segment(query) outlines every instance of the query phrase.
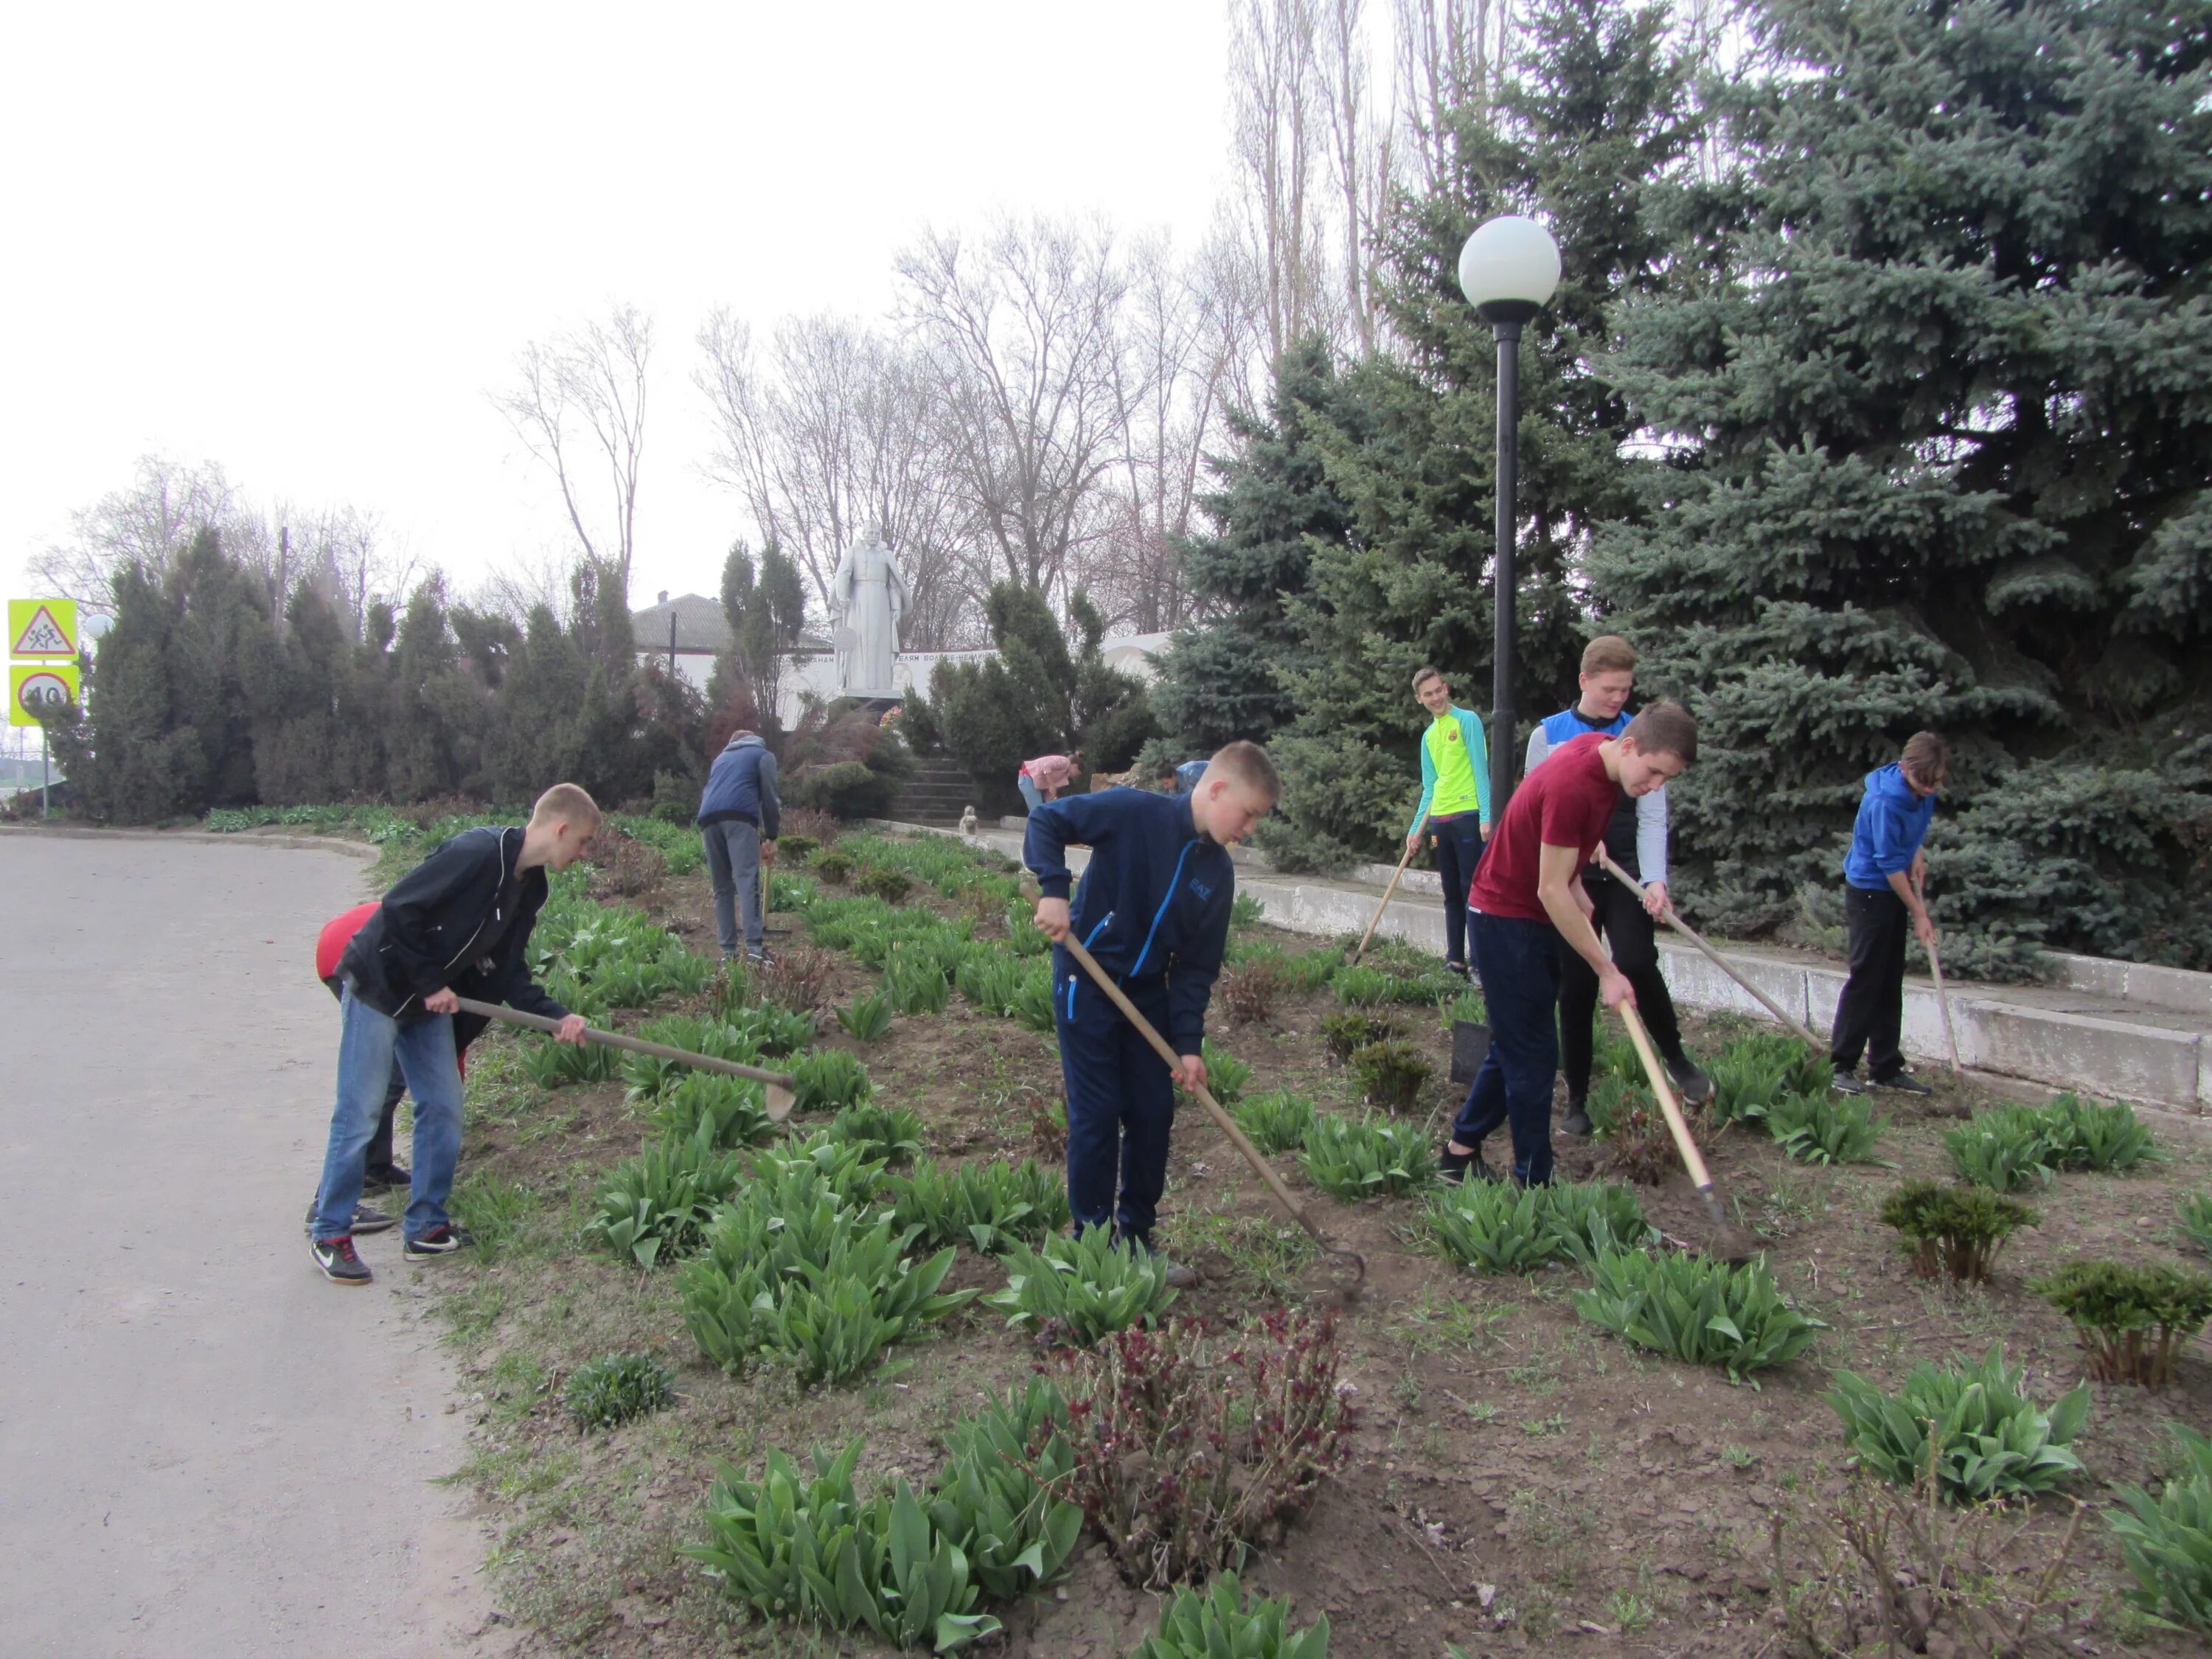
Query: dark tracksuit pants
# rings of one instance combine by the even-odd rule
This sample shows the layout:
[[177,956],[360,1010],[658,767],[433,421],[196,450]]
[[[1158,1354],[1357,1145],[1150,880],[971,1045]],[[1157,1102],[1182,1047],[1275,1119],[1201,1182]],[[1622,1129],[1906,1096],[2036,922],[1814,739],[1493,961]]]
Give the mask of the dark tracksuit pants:
[[[1634,988],[1638,1008],[1659,1051],[1665,1058],[1679,1063],[1686,1060],[1677,1015],[1658,963],[1655,922],[1636,894],[1613,876],[1593,872],[1583,882],[1594,904],[1593,926],[1609,945],[1614,963]],[[1559,1017],[1563,1068],[1571,1102],[1587,1099],[1593,1066],[1594,1024],[1599,1001],[1597,973],[1562,939]]]
[[1479,1150],[1485,1137],[1502,1124],[1510,1124],[1514,1178],[1526,1185],[1545,1185],[1552,1176],[1551,1114],[1559,1053],[1555,1013],[1559,995],[1560,947],[1557,930],[1548,922],[1475,914],[1470,917],[1470,935],[1492,1030],[1489,1051],[1454,1121],[1452,1140]]
[[1468,898],[1484,848],[1478,812],[1469,811],[1430,821],[1428,828],[1435,838],[1435,855],[1445,910],[1448,962],[1467,964]]
[[1905,1069],[1900,1047],[1903,984],[1907,940],[1911,932],[1910,912],[1903,899],[1887,886],[1873,890],[1846,885],[1850,974],[1840,997],[1831,1045],[1831,1060],[1837,1073],[1853,1073],[1864,1052],[1874,1079],[1885,1082]]
[[[1175,1103],[1173,1081],[1167,1066],[1145,1039],[1063,951],[1054,952],[1056,1025],[1067,1098],[1067,1181],[1075,1230],[1114,1224],[1121,1237],[1147,1246],[1164,1188]],[[1139,1012],[1163,1034],[1170,1025],[1166,976],[1152,975],[1121,987]]]

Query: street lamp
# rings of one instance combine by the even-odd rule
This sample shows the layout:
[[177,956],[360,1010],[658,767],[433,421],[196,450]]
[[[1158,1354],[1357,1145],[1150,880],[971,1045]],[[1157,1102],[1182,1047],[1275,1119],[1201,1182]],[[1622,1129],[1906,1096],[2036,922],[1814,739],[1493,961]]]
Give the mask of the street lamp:
[[1557,244],[1543,226],[1523,216],[1510,215],[1492,219],[1474,229],[1462,249],[1457,267],[1461,288],[1479,314],[1492,325],[1497,356],[1496,501],[1494,568],[1495,631],[1492,739],[1490,752],[1492,823],[1499,821],[1511,792],[1516,731],[1514,695],[1516,606],[1515,543],[1517,471],[1518,363],[1521,330],[1553,295],[1562,267]]

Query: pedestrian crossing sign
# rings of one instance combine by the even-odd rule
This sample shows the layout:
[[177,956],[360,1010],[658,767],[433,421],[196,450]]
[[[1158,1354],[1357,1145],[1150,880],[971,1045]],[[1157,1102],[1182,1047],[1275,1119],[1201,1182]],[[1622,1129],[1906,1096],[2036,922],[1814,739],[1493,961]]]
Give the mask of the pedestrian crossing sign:
[[15,658],[75,658],[77,654],[76,603],[73,600],[56,598],[8,601],[8,637],[10,642],[9,654]]
[[79,665],[75,662],[33,662],[11,664],[9,672],[9,724],[27,726],[42,725],[41,714],[52,715],[80,701]]

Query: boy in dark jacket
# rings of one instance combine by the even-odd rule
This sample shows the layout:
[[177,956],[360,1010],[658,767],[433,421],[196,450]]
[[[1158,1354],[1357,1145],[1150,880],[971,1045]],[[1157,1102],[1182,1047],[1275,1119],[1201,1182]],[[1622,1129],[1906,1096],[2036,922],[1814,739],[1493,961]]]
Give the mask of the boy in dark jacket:
[[554,1002],[530,977],[526,957],[526,942],[548,891],[546,874],[577,863],[603,818],[589,794],[564,782],[540,797],[526,827],[471,829],[442,843],[394,886],[349,940],[340,960],[342,1026],[336,1101],[310,1240],[316,1264],[335,1283],[365,1285],[373,1276],[355,1249],[349,1227],[365,1176],[365,1160],[396,1064],[416,1103],[410,1200],[404,1220],[405,1260],[426,1260],[450,1253],[470,1242],[445,1210],[460,1147],[461,1087],[458,1063],[458,995],[508,1005],[561,1021],[559,1040],[581,1043],[586,1022]]
[[[1180,1056],[1174,1073],[1062,947],[1053,952],[1054,1008],[1067,1098],[1069,1195],[1076,1230],[1115,1224],[1121,1237],[1148,1249],[1164,1186],[1176,1081],[1191,1089],[1206,1081],[1201,1050],[1207,1002],[1222,961],[1235,885],[1228,846],[1247,836],[1280,797],[1279,780],[1263,749],[1239,741],[1217,752],[1191,793],[1168,797],[1135,789],[1112,789],[1038,805],[1029,814],[1024,858],[1042,886],[1035,921],[1057,945],[1073,933]],[[1073,915],[1066,846],[1086,842],[1092,850]],[[1173,1267],[1176,1282],[1188,1282],[1188,1271]]]
[[777,762],[757,733],[743,728],[733,733],[711,768],[696,816],[710,874],[720,949],[726,962],[738,951],[738,911],[742,910],[745,955],[753,961],[764,960],[764,923],[760,888],[761,866],[774,862],[775,840],[781,830]]
[[1925,947],[1937,945],[1938,934],[1924,904],[1924,840],[1950,758],[1946,741],[1924,730],[1906,742],[1900,762],[1868,774],[1844,867],[1849,930],[1850,973],[1838,1004],[1830,1048],[1835,1091],[1862,1095],[1869,1085],[1856,1076],[1857,1061],[1867,1054],[1873,1087],[1926,1096],[1931,1090],[1907,1072],[1899,1046],[1907,921]]

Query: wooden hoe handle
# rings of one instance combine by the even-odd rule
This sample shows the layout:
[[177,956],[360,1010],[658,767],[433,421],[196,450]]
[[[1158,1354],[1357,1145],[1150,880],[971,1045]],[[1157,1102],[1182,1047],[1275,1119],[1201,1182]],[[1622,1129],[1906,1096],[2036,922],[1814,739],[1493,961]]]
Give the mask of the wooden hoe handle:
[[[793,1110],[794,1081],[793,1076],[587,1026],[584,1034],[586,1041],[623,1050],[680,1062],[702,1069],[760,1083],[766,1086],[768,1114],[771,1121],[781,1121]],[[472,999],[456,997],[460,1010],[499,1022],[550,1034],[557,1032],[561,1023],[550,1018]]]

